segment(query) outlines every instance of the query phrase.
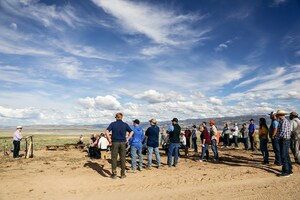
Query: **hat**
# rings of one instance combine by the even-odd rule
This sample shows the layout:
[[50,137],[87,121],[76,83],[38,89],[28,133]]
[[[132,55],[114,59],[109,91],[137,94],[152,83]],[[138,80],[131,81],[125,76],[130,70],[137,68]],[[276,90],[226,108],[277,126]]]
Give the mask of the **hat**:
[[270,112],[268,115],[272,116],[277,113],[274,111]]
[[182,131],[181,130],[180,135],[184,135],[184,132]]
[[22,126],[18,126],[15,128],[19,129],[22,129]]
[[137,119],[136,119],[132,121],[134,122],[132,123],[139,124],[140,124],[140,121]]
[[214,120],[210,120],[209,123],[210,124],[215,124],[215,121]]
[[277,110],[276,115],[284,115],[288,114],[288,113],[282,110]]
[[289,114],[296,117],[298,117],[298,113],[297,113],[294,111]]
[[172,121],[178,122],[178,119],[176,118],[174,118],[170,121],[174,122]]
[[157,124],[157,123],[156,119],[153,118],[149,120],[150,123]]

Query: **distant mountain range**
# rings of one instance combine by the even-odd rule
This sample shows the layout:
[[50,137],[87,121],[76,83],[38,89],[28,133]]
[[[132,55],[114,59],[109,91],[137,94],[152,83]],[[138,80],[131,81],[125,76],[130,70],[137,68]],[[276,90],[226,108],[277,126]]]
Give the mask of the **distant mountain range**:
[[[244,116],[228,117],[215,118],[195,119],[190,119],[180,120],[179,118],[179,125],[183,128],[190,128],[194,125],[198,126],[204,121],[208,122],[209,120],[213,119],[216,121],[216,125],[219,129],[223,128],[225,122],[228,122],[230,126],[233,126],[233,123],[238,123],[239,128],[244,122],[248,124],[250,119],[253,118],[256,124],[258,124],[259,118],[263,117],[266,118],[268,124],[270,124],[270,119],[268,115],[242,115]],[[24,126],[25,130],[30,130],[36,132],[46,132],[51,129],[51,132],[69,131],[71,132],[75,130],[77,131],[88,132],[99,131],[99,129],[103,129],[107,128],[108,124],[96,124],[92,125],[36,125]],[[158,126],[161,127],[167,127],[171,125],[171,121],[164,121],[162,122],[158,122]],[[15,127],[9,126],[0,126],[0,131],[6,130],[10,130],[15,129]],[[141,122],[141,126],[145,129],[149,126],[149,122]],[[130,124],[131,126],[131,122],[127,122]]]

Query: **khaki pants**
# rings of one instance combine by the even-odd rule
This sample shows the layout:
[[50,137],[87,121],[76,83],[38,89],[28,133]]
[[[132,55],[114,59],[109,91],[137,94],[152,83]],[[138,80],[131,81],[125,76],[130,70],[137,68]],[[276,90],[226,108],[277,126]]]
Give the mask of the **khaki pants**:
[[292,135],[291,140],[291,150],[294,156],[295,160],[296,163],[300,163],[300,134],[296,135],[294,135],[296,134]]
[[107,157],[106,150],[100,150],[101,152],[101,159],[107,159]]

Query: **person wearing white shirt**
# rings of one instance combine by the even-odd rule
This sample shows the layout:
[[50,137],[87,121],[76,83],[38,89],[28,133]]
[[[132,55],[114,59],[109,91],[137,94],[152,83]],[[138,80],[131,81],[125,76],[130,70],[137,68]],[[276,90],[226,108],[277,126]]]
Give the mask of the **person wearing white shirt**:
[[185,150],[185,154],[187,157],[188,153],[188,149],[186,145],[187,143],[186,139],[185,134],[186,133],[182,132],[180,134],[180,147],[178,148],[183,149]]
[[104,137],[104,133],[101,133],[100,138],[98,142],[98,148],[100,151],[101,155],[101,159],[106,159],[106,152],[108,148],[109,143],[107,139],[107,138]]
[[238,137],[238,133],[239,129],[238,128],[237,123],[235,123],[233,129],[232,128],[232,133],[235,145],[235,149],[238,149],[238,140],[237,142]]
[[13,135],[13,143],[14,147],[13,154],[13,158],[17,159],[19,158],[20,144],[20,143],[22,139],[22,133],[21,135],[22,130],[22,126],[18,126],[16,129],[16,130]]
[[183,131],[182,133],[181,131],[180,138],[180,143],[182,146],[186,146],[186,138]]

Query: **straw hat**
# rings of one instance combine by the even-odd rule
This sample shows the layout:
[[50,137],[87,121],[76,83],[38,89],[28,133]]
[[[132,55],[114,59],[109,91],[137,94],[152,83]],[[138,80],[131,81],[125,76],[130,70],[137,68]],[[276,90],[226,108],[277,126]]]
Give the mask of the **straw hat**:
[[281,110],[277,110],[276,115],[286,115],[289,114],[285,111]]
[[157,120],[152,118],[152,119],[149,120],[150,123],[157,124]]
[[22,129],[24,127],[20,126],[17,126],[16,129]]

